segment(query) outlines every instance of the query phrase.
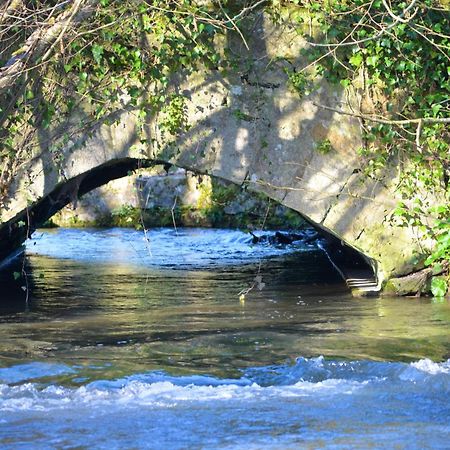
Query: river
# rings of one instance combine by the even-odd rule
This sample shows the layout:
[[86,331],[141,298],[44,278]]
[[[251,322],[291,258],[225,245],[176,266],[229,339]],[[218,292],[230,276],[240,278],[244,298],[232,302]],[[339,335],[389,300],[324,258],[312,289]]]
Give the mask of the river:
[[448,449],[450,440],[450,304],[447,300],[424,298],[353,298],[321,249],[313,244],[298,243],[290,246],[252,245],[250,235],[236,230],[190,229],[154,229],[147,232],[124,229],[92,230],[58,229],[37,231],[27,247],[24,269],[28,274],[28,281],[16,280],[26,291],[18,295],[3,274],[0,298],[0,448],[190,449],[195,448],[245,449],[352,448]]

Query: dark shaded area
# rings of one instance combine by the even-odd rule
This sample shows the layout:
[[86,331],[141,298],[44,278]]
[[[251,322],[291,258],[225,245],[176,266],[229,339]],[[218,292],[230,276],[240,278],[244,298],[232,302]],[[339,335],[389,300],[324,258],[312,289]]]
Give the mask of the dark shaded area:
[[271,235],[263,234],[259,236],[252,232],[249,233],[252,235],[252,243],[255,244],[264,243],[268,243],[274,245],[287,245],[291,244],[295,242],[301,241],[307,244],[314,243],[319,238],[319,234],[315,231],[309,230],[304,230],[297,232],[282,232],[278,231]]
[[24,255],[16,253],[0,267],[8,270],[0,270],[0,283],[1,289],[0,314],[12,314],[28,310],[29,308],[27,290],[31,289],[32,277],[30,276],[24,276],[28,269]]
[[376,283],[373,269],[369,262],[361,253],[349,246],[339,239],[319,229],[314,229],[310,228],[294,232],[282,232],[278,231],[274,234],[256,234],[251,232],[253,244],[257,244],[281,246],[290,245],[300,241],[308,245],[315,245],[324,251],[344,280],[347,280],[356,276],[366,279],[373,279],[373,283]]
[[359,252],[332,235],[326,235],[322,231],[321,238],[324,242],[320,245],[326,251],[333,261],[344,273],[348,270],[357,268],[369,271],[373,274],[372,266],[371,266],[366,258]]

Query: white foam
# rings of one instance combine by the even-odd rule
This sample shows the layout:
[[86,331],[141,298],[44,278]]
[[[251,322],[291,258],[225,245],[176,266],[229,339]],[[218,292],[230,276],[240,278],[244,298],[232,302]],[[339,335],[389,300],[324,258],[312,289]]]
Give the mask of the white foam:
[[0,384],[0,411],[40,411],[46,409],[97,407],[119,404],[126,407],[141,405],[165,408],[186,404],[217,403],[231,402],[250,403],[257,401],[308,397],[322,399],[355,394],[364,389],[390,389],[400,381],[413,385],[422,384],[424,391],[449,385],[450,361],[436,364],[427,358],[410,364],[398,363],[356,362],[335,362],[317,358],[305,359],[300,357],[295,365],[275,366],[255,368],[239,379],[220,379],[203,376],[174,377],[160,372],[137,374],[127,378],[112,380],[100,380],[75,388],[56,385],[45,386],[30,382],[19,385]]
[[429,359],[423,359],[416,362],[411,363],[411,366],[420,371],[433,375],[439,374],[443,373],[446,374],[450,373],[450,359],[442,363],[438,363],[434,362]]
[[168,381],[149,383],[137,381],[131,381],[118,388],[114,386],[100,388],[89,385],[74,389],[57,386],[50,386],[40,390],[37,385],[30,383],[19,386],[0,385],[0,391],[2,399],[0,403],[0,410],[4,411],[19,410],[38,410],[70,407],[75,405],[82,406],[104,406],[110,404],[133,405],[151,405],[161,407],[170,407],[182,403],[224,402],[231,401],[258,401],[276,398],[288,398],[303,397],[313,395],[323,395],[352,393],[367,384],[353,381],[339,380],[327,380],[317,383],[303,381],[289,386],[276,386],[262,387],[255,383],[249,385],[229,384],[215,386],[209,385],[198,386],[194,385],[180,386]]

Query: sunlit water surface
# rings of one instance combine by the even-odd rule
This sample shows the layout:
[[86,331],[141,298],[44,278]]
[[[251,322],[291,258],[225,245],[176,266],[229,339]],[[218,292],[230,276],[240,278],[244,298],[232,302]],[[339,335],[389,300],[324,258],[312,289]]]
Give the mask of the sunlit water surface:
[[20,279],[13,283],[3,275],[0,302],[0,448],[95,448],[116,449],[139,448],[234,448],[257,449],[314,448],[450,448],[450,326],[450,305],[446,300],[409,298],[352,299],[321,249],[300,243],[286,248],[251,244],[250,235],[234,230],[153,230],[147,233],[129,230],[58,230],[38,232],[28,246],[25,269],[28,276],[28,301],[24,302],[26,283]]

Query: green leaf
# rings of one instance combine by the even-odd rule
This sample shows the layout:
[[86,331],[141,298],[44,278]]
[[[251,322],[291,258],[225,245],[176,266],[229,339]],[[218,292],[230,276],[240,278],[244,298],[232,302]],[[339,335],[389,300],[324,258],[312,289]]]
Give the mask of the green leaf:
[[94,60],[99,64],[101,63],[102,57],[104,51],[103,46],[96,44],[94,44],[91,49]]
[[434,116],[438,116],[437,115],[441,109],[442,107],[442,105],[438,104],[433,104],[431,108]]
[[370,66],[375,66],[379,58],[375,55],[367,57],[366,62],[367,65]]
[[401,71],[403,71],[404,70],[406,66],[406,62],[404,60],[400,61],[397,65],[397,69]]
[[448,286],[446,280],[442,277],[433,277],[432,279],[431,286],[431,290],[432,294],[436,297],[444,297],[448,289]]
[[363,57],[361,53],[355,53],[349,60],[350,64],[356,68],[358,68],[361,66],[363,59]]
[[14,280],[18,280],[21,276],[21,273],[19,272],[15,272],[17,271],[13,272],[13,274]]

